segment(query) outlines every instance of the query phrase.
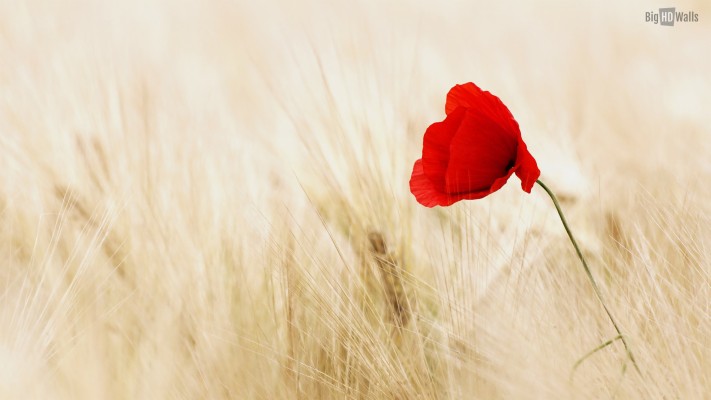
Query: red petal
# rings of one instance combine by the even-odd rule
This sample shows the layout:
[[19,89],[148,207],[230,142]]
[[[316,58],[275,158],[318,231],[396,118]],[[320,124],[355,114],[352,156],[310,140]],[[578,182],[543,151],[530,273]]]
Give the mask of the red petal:
[[525,192],[530,193],[532,187],[540,176],[540,171],[534,158],[527,149],[526,145],[521,138],[519,139],[516,164],[515,171],[521,182],[521,187]]
[[506,182],[513,173],[513,169],[508,172],[506,176],[496,179],[493,183],[491,187],[481,191],[451,195],[446,194],[438,191],[433,184],[427,177],[424,172],[422,160],[417,160],[414,165],[410,181],[410,190],[420,204],[427,207],[442,206],[448,206],[460,200],[472,200],[482,198],[500,189]]
[[469,108],[476,107],[478,103],[483,101],[484,92],[478,86],[471,82],[459,85],[458,84],[451,88],[447,95],[445,109],[446,115],[453,111],[458,107],[462,107]]
[[444,192],[451,194],[466,193],[487,191],[493,186],[496,180],[510,174],[516,161],[518,140],[513,136],[502,131],[501,127],[486,116],[478,113],[474,110],[468,110],[450,144],[449,162],[445,177]]
[[410,190],[418,202],[427,207],[433,207],[436,205],[440,205],[443,203],[443,199],[446,195],[438,191],[433,183],[429,180],[424,171],[422,160],[418,159],[415,163],[409,184],[410,184]]
[[422,165],[424,172],[440,193],[444,192],[446,171],[450,156],[450,144],[465,114],[465,110],[462,109],[447,116],[444,121],[435,123],[429,126],[425,133],[423,142]]
[[445,111],[448,115],[459,107],[464,107],[485,115],[500,125],[505,132],[510,134],[521,135],[518,124],[509,110],[498,97],[487,91],[483,91],[473,83],[469,82],[461,85],[456,85],[448,92],[445,107]]

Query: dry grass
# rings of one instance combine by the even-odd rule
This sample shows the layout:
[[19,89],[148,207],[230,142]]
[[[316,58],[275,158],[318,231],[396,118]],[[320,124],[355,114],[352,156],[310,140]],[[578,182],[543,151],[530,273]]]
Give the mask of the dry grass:
[[[111,1],[0,1],[0,399],[159,399],[163,398],[308,399],[706,399],[711,397],[711,118],[711,60],[708,56],[711,10],[707,2],[676,2],[676,8],[698,11],[701,21],[669,28],[643,22],[647,4],[570,5],[559,3],[479,5],[468,2],[236,2]],[[625,355],[619,343],[590,357],[571,377],[571,368],[582,355],[614,335],[543,190],[524,195],[515,177],[503,190],[483,200],[430,210],[417,205],[407,188],[409,174],[427,124],[443,118],[443,96],[452,84],[472,80],[500,96],[516,115],[547,182],[558,194],[610,305],[636,354],[643,375],[622,371]]]

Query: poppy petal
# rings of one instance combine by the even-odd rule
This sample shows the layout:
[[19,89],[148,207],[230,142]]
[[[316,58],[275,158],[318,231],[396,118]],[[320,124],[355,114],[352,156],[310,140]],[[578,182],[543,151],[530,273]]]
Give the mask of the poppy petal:
[[473,110],[486,116],[500,125],[506,134],[510,134],[516,136],[520,136],[520,130],[518,124],[509,110],[498,97],[487,91],[482,90],[472,82],[460,85],[456,85],[448,92],[445,107],[446,115],[454,111],[459,107],[463,107]]
[[443,121],[435,123],[429,126],[425,133],[423,141],[422,164],[424,172],[433,183],[439,192],[444,192],[445,177],[450,156],[450,144],[460,124],[466,113],[465,108],[454,112],[446,117]]
[[418,159],[415,163],[409,184],[411,192],[419,203],[427,207],[433,207],[436,205],[442,205],[444,202],[442,197],[446,197],[443,193],[438,192],[432,181],[425,175],[422,159]]
[[446,114],[450,113],[458,107],[466,107],[464,108],[476,107],[479,103],[483,101],[484,92],[478,86],[471,82],[463,84],[457,84],[448,92],[446,100],[445,109]]
[[496,180],[507,175],[515,164],[518,141],[509,135],[504,134],[500,126],[482,114],[470,110],[466,112],[465,116],[451,142],[448,166],[445,177],[444,192],[450,194],[485,191],[493,187]]
[[540,176],[540,171],[534,158],[530,153],[522,139],[519,139],[517,154],[517,163],[516,174],[521,181],[521,187],[525,192],[530,193],[533,186]]
[[492,184],[489,188],[478,191],[465,193],[454,195],[448,195],[446,199],[452,201],[448,203],[442,205],[450,205],[455,202],[462,200],[471,200],[480,199],[487,196],[492,193],[496,192],[503,187],[514,172],[513,168],[505,175],[494,180]]
[[506,174],[508,175],[496,179],[490,188],[475,192],[470,192],[451,195],[437,191],[434,184],[425,175],[421,159],[415,162],[409,184],[411,193],[413,194],[418,202],[424,206],[431,208],[435,206],[449,206],[461,200],[471,200],[480,199],[502,188],[513,173],[513,169]]

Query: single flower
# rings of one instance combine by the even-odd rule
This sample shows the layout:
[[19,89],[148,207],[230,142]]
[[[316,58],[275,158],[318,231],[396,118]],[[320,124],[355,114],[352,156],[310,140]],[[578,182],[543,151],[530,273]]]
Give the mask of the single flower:
[[429,126],[424,135],[422,158],[415,162],[410,181],[410,189],[418,202],[427,207],[448,206],[458,201],[482,198],[500,189],[514,172],[519,177],[523,191],[529,192],[540,175],[540,171],[535,160],[528,150],[522,138],[518,124],[508,109],[499,98],[471,83],[456,85],[448,93],[445,106],[446,118]]
[[482,198],[500,189],[514,172],[519,177],[523,191],[530,192],[534,183],[538,183],[551,198],[567,234],[592,285],[595,295],[600,301],[618,335],[585,355],[573,367],[573,371],[583,361],[596,352],[610,345],[619,339],[624,345],[628,358],[641,376],[641,371],[626,339],[609,309],[565,218],[558,201],[552,191],[538,179],[540,172],[534,159],[523,142],[518,124],[506,106],[495,96],[471,83],[452,87],[448,94],[445,107],[446,119],[429,126],[424,135],[422,158],[415,162],[410,182],[410,190],[419,202],[427,207],[448,206],[460,200]]

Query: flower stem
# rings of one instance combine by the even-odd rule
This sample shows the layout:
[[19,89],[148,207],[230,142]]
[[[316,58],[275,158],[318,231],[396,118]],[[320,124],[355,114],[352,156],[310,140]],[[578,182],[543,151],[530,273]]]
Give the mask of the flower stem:
[[[607,306],[601,292],[573,235],[569,227],[556,197],[550,189],[541,181],[537,180],[536,182],[545,190],[552,200],[568,236],[571,242],[574,247],[586,273],[591,283],[597,298],[598,298],[624,346],[626,350],[627,355],[635,368],[641,376],[641,373],[633,354],[627,342],[618,325]],[[593,351],[594,352],[603,348],[610,343],[607,344],[598,348]]]
[[621,335],[617,335],[617,336],[605,342],[594,349],[590,351],[582,357],[574,364],[572,369],[571,376],[582,363],[597,352],[612,344],[617,340],[623,339]]

